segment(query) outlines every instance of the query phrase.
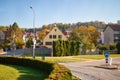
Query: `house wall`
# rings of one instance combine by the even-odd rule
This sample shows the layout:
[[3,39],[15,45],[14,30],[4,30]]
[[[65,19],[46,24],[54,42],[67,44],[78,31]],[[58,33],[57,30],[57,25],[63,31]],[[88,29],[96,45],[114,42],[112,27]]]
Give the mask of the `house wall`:
[[114,31],[114,43],[116,43],[120,42],[120,31]]
[[[44,46],[51,48],[52,47],[52,43],[53,41],[62,40],[67,40],[66,36],[64,36],[64,34],[56,27],[55,27],[50,31],[52,32],[48,33],[48,35],[44,38],[43,43]],[[56,35],[56,39],[55,37]],[[60,38],[60,36],[61,36],[61,37]],[[49,44],[46,44],[47,43]]]
[[114,43],[114,32],[109,26],[105,29],[104,34],[104,44]]

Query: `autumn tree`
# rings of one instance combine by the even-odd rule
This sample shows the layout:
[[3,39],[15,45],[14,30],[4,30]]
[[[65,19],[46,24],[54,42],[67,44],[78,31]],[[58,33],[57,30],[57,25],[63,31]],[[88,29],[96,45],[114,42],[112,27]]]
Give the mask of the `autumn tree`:
[[9,42],[13,42],[16,43],[17,48],[22,48],[22,45],[24,45],[24,42],[22,36],[23,38],[22,31],[19,27],[17,23],[15,23],[17,22],[13,23],[12,27],[11,24],[8,31],[10,35],[8,36]]
[[0,26],[0,31],[6,31],[7,30],[9,26]]
[[71,35],[69,39],[71,40],[75,40],[81,42],[79,43],[83,44],[82,49],[83,47],[83,52],[86,53],[86,50],[89,49],[95,48],[95,47],[97,44],[97,39],[99,38],[99,34],[96,28],[92,26],[87,26],[89,27],[85,26],[81,26],[76,28],[71,32]]
[[47,34],[48,33],[51,31],[49,29],[45,29],[43,30],[38,32],[38,36],[39,40],[43,40],[44,38]]
[[99,37],[100,39],[100,36],[98,30],[93,26],[88,26],[87,31],[88,31],[88,35],[90,43],[94,45],[96,47],[98,43],[98,41],[97,41]]

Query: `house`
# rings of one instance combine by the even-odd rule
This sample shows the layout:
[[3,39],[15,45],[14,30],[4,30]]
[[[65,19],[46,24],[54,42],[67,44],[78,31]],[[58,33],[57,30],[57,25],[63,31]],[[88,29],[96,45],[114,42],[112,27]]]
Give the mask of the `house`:
[[71,30],[67,30],[63,33],[68,39],[70,36]]
[[0,44],[4,42],[5,38],[5,33],[4,35],[3,31],[0,31]]
[[54,27],[46,36],[43,40],[43,45],[49,48],[53,47],[52,46],[52,42],[54,41],[61,40],[67,40],[67,37],[56,27]]
[[107,27],[104,29],[104,43],[107,44],[112,43],[116,43],[120,41],[120,25],[116,24],[110,24],[105,26]]

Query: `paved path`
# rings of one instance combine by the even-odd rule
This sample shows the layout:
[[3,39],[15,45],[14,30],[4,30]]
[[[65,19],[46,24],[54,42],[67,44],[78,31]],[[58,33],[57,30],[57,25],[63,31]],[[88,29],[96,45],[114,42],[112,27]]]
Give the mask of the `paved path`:
[[[67,67],[71,70],[72,74],[82,79],[83,80],[120,80],[120,70],[116,69],[115,71],[115,69],[113,70],[100,68],[94,67],[97,66],[104,65],[105,63],[105,61],[103,60],[94,60],[96,61],[82,62],[77,62],[71,63],[73,62],[69,63],[59,63],[65,65]],[[120,58],[117,58],[113,59],[113,64],[119,64],[120,66]]]
[[0,54],[0,56],[22,56],[24,52],[24,49],[16,49],[18,50],[13,50],[5,52],[5,54]]

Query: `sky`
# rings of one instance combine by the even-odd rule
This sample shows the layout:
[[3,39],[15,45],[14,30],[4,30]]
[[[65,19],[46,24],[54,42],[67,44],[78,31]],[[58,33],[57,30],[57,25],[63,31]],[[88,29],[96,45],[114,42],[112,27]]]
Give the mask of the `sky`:
[[[0,0],[0,25],[8,26],[14,24],[12,23],[17,22],[18,26],[24,28],[43,27],[41,26],[44,25],[55,23],[74,23],[81,22],[98,21],[102,21],[106,23],[112,22],[115,23],[118,21],[116,20],[120,20],[120,0]],[[33,9],[35,13],[34,15],[32,9],[30,9],[30,7],[31,5]],[[33,17],[35,17],[35,24],[33,24]]]

